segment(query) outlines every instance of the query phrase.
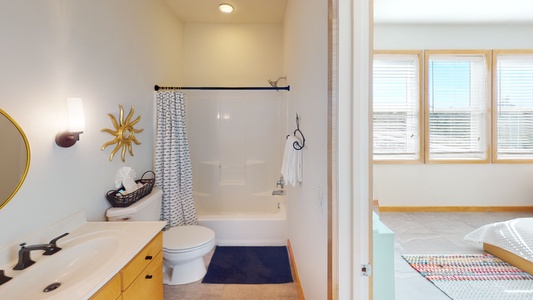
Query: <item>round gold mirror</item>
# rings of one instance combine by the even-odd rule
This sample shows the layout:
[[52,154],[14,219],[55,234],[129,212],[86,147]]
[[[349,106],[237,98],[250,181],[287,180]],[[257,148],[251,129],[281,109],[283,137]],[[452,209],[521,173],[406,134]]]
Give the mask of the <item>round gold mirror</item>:
[[4,111],[0,108],[0,141],[2,141],[2,145],[0,148],[0,164],[1,168],[0,177],[0,208],[6,205],[9,201],[16,193],[22,185],[29,169],[30,159],[30,150],[28,141],[26,136],[18,124]]

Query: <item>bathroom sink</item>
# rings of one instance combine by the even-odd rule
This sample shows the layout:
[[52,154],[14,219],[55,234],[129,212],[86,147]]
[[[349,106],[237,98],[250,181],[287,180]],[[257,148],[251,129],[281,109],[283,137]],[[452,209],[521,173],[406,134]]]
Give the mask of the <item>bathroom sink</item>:
[[18,271],[10,271],[11,276],[14,278],[0,288],[0,299],[45,299],[59,296],[59,294],[68,293],[74,299],[78,299],[75,295],[80,285],[89,278],[98,274],[99,269],[103,269],[108,262],[116,255],[119,248],[119,236],[117,232],[110,231],[95,235],[83,236],[60,244],[63,249],[55,254],[50,256],[44,256],[40,254],[33,256],[36,263],[24,270]]
[[62,250],[50,256],[44,256],[42,251],[33,251],[30,256],[35,263],[23,270],[17,271],[12,269],[16,261],[2,268],[12,279],[0,286],[0,299],[4,300],[17,299],[87,299],[117,273],[151,238],[154,234],[161,230],[162,225],[150,226],[144,222],[118,222],[114,223],[102,222],[87,222],[82,226],[72,231],[65,237],[59,240],[58,245]]

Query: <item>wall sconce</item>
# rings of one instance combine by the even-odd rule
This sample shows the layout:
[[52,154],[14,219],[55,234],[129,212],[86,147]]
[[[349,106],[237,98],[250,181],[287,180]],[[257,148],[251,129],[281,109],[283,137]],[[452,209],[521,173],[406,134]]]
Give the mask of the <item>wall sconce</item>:
[[72,146],[79,140],[79,136],[84,130],[85,124],[85,120],[83,110],[82,98],[67,98],[68,110],[68,114],[69,126],[68,131],[59,132],[56,136],[55,141],[58,146],[67,148]]

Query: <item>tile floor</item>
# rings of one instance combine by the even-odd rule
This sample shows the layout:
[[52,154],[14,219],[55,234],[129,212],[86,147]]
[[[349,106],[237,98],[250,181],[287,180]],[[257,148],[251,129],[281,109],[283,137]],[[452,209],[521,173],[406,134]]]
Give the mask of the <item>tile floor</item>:
[[[227,300],[231,299],[242,300],[298,300],[299,296],[296,284],[294,283],[278,284],[246,285],[230,284],[202,284],[200,280],[189,284],[170,286],[164,284],[164,300]],[[208,265],[215,250],[212,250],[209,254],[204,257],[204,262]]]
[[447,296],[408,265],[400,255],[405,254],[470,254],[483,252],[482,245],[462,240],[466,234],[483,225],[520,217],[531,217],[532,213],[420,213],[388,213],[380,212],[380,220],[395,232],[395,291],[396,300],[451,300]]

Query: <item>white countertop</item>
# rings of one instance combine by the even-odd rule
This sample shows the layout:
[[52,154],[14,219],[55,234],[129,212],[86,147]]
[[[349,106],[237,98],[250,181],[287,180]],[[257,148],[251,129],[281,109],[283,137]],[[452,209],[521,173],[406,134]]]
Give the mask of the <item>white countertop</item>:
[[[23,270],[17,271],[12,269],[18,258],[19,243],[12,244],[0,249],[0,265],[8,277],[14,278],[0,286],[0,299],[6,300],[13,299],[88,299],[116,274],[149,242],[161,231],[166,222],[89,222],[80,219],[85,214],[74,216],[24,238],[20,242],[25,242],[29,245],[47,243],[52,239],[66,232],[70,234],[58,240],[57,244],[62,250],[50,256],[43,256],[41,251],[32,251],[31,257],[35,264]],[[52,282],[60,282],[61,286],[54,291],[46,293],[41,291]]]

